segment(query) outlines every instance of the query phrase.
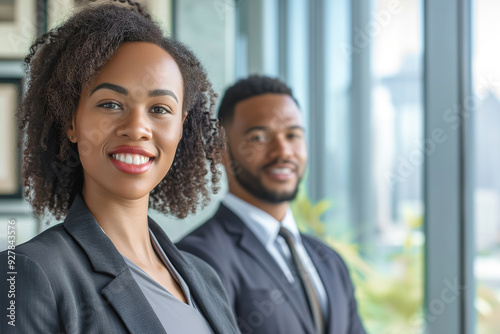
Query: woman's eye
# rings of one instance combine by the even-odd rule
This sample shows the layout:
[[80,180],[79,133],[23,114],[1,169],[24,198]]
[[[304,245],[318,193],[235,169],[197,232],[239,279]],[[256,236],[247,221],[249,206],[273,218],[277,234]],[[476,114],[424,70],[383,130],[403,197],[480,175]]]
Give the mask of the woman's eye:
[[107,103],[100,104],[99,107],[101,107],[112,110],[120,110],[121,108],[122,107],[118,104],[113,102],[105,102]]
[[170,113],[172,112],[168,109],[163,107],[158,106],[151,108],[151,112],[155,114],[163,114]]

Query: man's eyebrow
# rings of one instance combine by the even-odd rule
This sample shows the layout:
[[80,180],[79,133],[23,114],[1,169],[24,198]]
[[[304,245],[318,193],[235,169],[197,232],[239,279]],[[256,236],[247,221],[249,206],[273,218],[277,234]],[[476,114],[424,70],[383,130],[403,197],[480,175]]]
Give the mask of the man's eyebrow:
[[286,129],[290,130],[293,130],[297,129],[302,131],[305,132],[305,128],[303,126],[295,125],[293,126],[291,126]]
[[177,97],[173,91],[164,89],[156,89],[150,91],[149,94],[150,97],[162,96],[166,96],[165,95],[173,97],[177,103],[179,102],[177,98]]
[[90,93],[89,97],[90,96],[95,92],[100,89],[109,89],[114,91],[120,94],[124,95],[128,95],[128,90],[125,88],[121,86],[109,83],[103,83],[99,85]]
[[[270,129],[269,127],[261,126],[254,126],[249,128],[243,133],[246,134],[247,134],[253,131],[269,131]],[[291,126],[286,128],[288,130],[300,130],[304,132],[305,132],[305,128],[302,126],[296,125]]]
[[268,127],[260,126],[254,126],[249,128],[243,133],[246,134],[247,134],[253,131],[268,131],[269,129]]

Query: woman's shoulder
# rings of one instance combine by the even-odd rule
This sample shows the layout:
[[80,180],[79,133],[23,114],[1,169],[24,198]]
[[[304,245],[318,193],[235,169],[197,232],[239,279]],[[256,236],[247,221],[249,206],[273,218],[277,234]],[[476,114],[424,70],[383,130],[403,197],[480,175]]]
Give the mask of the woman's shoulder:
[[16,283],[20,287],[22,286],[24,291],[30,291],[29,289],[43,289],[49,286],[51,291],[56,295],[64,292],[70,290],[77,280],[81,280],[88,279],[91,272],[91,267],[87,255],[82,249],[78,243],[67,231],[63,224],[59,224],[46,230],[27,242],[8,249],[0,254],[0,263],[12,263],[12,271],[17,273]]
[[15,246],[9,245],[7,250],[3,251],[0,255],[16,254],[18,257],[22,256],[30,259],[35,262],[54,262],[55,257],[60,257],[67,253],[64,248],[69,248],[71,243],[71,238],[63,226],[63,224],[58,224],[44,231],[25,243]]

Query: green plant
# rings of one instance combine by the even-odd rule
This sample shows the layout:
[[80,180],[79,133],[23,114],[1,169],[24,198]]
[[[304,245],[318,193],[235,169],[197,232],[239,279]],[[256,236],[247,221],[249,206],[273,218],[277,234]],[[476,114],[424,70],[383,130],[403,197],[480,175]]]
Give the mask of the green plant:
[[[305,188],[301,187],[297,196],[291,205],[297,225],[302,232],[314,234],[338,252],[343,258],[350,269],[352,279],[355,285],[359,311],[368,332],[374,334],[413,334],[422,333],[424,329],[423,302],[424,286],[423,275],[423,246],[415,240],[414,232],[421,230],[423,223],[423,213],[416,214],[410,210],[404,210],[404,219],[407,229],[404,246],[382,260],[375,263],[374,259],[368,259],[359,254],[359,246],[354,242],[353,233],[344,233],[335,234],[328,231],[322,217],[327,211],[333,209],[333,201],[324,199],[314,204],[308,197]],[[478,319],[478,334],[496,334],[500,325],[500,292],[496,289],[483,282],[478,282],[477,297],[475,303]]]
[[[356,297],[358,302],[359,312],[369,333],[388,333],[401,334],[421,333],[423,326],[422,316],[423,294],[423,248],[413,240],[413,232],[421,228],[422,224],[422,216],[409,215],[405,220],[408,230],[404,247],[376,265],[373,259],[366,259],[360,255],[358,246],[353,240],[349,233],[343,233],[340,237],[327,232],[326,225],[322,220],[323,214],[333,207],[333,201],[325,200],[314,203],[309,199],[304,188],[301,188],[291,207],[300,230],[315,234],[339,253],[347,263],[351,272],[351,276],[356,287]],[[378,270],[381,265],[385,270]]]

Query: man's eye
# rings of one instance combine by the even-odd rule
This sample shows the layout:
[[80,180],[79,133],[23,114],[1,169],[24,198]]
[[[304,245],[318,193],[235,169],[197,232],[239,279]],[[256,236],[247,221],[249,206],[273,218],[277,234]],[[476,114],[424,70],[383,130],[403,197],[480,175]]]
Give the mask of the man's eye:
[[249,142],[264,143],[269,141],[270,137],[269,135],[261,134],[257,134],[255,135],[251,135],[253,136],[249,137]]
[[155,114],[163,114],[170,113],[172,112],[168,109],[163,107],[158,106],[154,106],[156,107],[151,108],[151,112]]
[[249,138],[249,141],[259,141],[261,138],[261,136],[253,136]]
[[113,102],[105,102],[107,103],[100,104],[99,107],[101,107],[112,110],[120,110],[121,108],[122,107],[118,104]]
[[264,136],[260,135],[253,135],[255,136],[251,136],[249,139],[250,142],[255,142],[262,141],[264,140]]

